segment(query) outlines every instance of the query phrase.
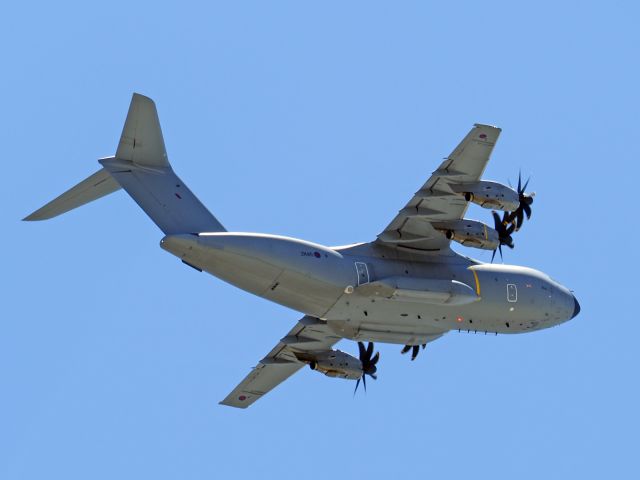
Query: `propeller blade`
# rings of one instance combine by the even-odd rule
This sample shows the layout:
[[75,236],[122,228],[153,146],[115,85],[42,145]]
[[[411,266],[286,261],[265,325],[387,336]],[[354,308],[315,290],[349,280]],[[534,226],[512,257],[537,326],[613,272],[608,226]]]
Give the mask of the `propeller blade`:
[[416,346],[413,346],[412,356],[411,361],[415,360],[415,359],[419,353],[420,347],[419,345],[414,345]]
[[402,354],[406,354],[411,348],[411,346],[410,345],[406,345],[402,348],[401,353]]
[[522,227],[524,220],[524,213],[522,208],[520,206],[517,211],[516,230],[518,230]]
[[494,220],[495,229],[498,231],[501,231],[499,230],[501,223],[500,218],[498,214],[494,211],[492,211],[492,213]]
[[[495,257],[496,251],[498,249],[494,249],[492,254],[491,263],[493,263]],[[401,353],[405,353],[407,352],[403,352]],[[407,350],[408,352],[408,349]]]
[[[513,232],[518,232],[522,227],[524,223],[524,217],[531,218],[532,211],[531,206],[534,194],[529,195],[525,193],[531,179],[530,175],[523,184],[521,171],[520,169],[518,176],[517,191],[519,199],[519,206],[512,212],[505,212],[500,227],[498,225],[498,218],[497,214],[493,214],[494,221],[496,225],[495,229],[499,235],[501,245],[506,245],[513,249],[513,243],[510,237]],[[495,257],[495,252],[492,257],[492,262]],[[500,248],[501,258],[503,253]]]
[[360,355],[360,359],[362,366],[362,375],[357,380],[356,386],[354,390],[354,397],[361,381],[365,392],[367,391],[366,380],[367,374],[375,380],[378,378],[376,374],[377,370],[376,364],[379,360],[380,356],[380,352],[376,352],[373,356],[374,346],[374,342],[369,342],[365,349],[364,342],[358,342],[358,346]]
[[500,254],[501,260],[503,263],[503,256],[501,247],[502,245],[501,243],[498,247]]
[[379,352],[376,352],[372,359],[370,360],[370,364],[373,366],[375,366],[379,360],[380,356]]

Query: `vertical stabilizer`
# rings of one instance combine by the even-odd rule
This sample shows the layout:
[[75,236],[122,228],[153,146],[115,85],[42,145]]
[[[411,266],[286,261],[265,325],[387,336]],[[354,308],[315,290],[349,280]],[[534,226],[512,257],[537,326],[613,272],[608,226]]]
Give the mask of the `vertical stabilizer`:
[[155,103],[149,98],[134,92],[116,153],[116,158],[133,162],[139,165],[154,167],[170,167]]

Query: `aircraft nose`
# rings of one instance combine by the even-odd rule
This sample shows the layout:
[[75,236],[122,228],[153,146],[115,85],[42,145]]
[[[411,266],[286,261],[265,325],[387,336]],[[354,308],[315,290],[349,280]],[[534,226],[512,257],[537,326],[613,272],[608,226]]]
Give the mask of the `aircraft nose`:
[[579,314],[580,310],[581,310],[580,305],[575,295],[573,295],[574,303],[574,310],[571,318],[573,319],[574,318]]

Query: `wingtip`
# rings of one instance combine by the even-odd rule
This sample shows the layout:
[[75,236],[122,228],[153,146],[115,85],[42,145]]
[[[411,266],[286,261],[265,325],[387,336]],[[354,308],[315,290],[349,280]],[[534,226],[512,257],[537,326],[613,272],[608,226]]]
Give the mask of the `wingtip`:
[[57,214],[52,214],[51,211],[46,209],[48,204],[43,207],[33,212],[22,219],[22,221],[29,221],[27,222],[47,220],[57,216]]
[[33,212],[35,213],[30,214],[22,219],[21,221],[28,221],[26,222],[42,220],[43,218],[38,217],[36,214],[38,212]]
[[143,102],[147,102],[152,104],[155,105],[155,103],[153,99],[145,95],[135,92],[132,95],[132,102],[134,101]]
[[239,405],[227,402],[224,400],[218,402],[218,405],[226,406],[239,409],[246,409],[250,406],[248,405]]
[[503,129],[494,125],[478,123],[475,123],[474,126],[478,128],[487,128],[496,130],[499,132],[503,131],[501,130]]

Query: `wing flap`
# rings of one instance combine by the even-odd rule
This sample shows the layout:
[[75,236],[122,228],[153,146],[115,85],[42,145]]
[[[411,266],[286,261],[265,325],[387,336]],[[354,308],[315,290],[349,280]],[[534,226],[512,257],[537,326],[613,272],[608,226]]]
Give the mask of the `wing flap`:
[[306,315],[286,335],[252,370],[240,383],[220,404],[240,408],[247,408],[263,396],[307,364],[297,359],[295,352],[313,353],[328,350],[342,338],[334,333],[326,322]]
[[442,233],[432,227],[431,223],[462,219],[469,205],[465,198],[452,190],[449,185],[479,181],[484,171],[494,146],[501,132],[500,128],[476,123],[471,130],[398,214],[377,238],[378,243],[396,245],[407,245],[411,248],[426,251],[447,251],[451,242]]

